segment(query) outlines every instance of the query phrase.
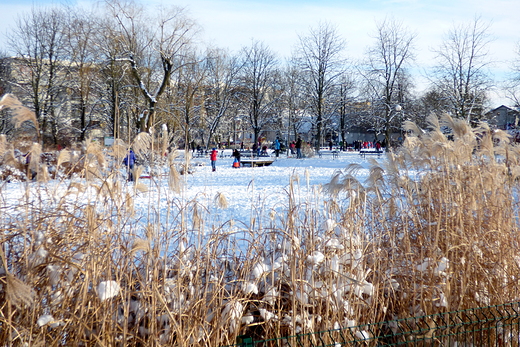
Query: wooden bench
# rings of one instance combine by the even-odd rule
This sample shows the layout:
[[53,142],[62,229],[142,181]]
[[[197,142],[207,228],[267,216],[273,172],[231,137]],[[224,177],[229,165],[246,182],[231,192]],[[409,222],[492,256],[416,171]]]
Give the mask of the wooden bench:
[[360,157],[361,155],[364,159],[366,156],[367,155],[376,155],[379,157],[384,153],[382,150],[372,149],[362,149],[359,151]]
[[245,150],[247,151],[240,151],[241,158],[270,158],[271,156],[269,154],[261,153],[259,155],[255,152]]
[[270,159],[269,157],[253,157],[255,158],[245,159],[241,159],[241,162],[240,160],[242,166],[247,166],[256,167],[267,166],[271,165],[274,161],[274,159]]
[[207,156],[208,156],[208,152],[204,150],[198,150],[194,153],[193,157],[196,158],[203,158]]
[[252,158],[254,156],[252,151],[239,151],[240,153],[241,158]]
[[339,157],[339,151],[335,150],[331,150],[333,151],[318,151],[318,154],[319,158],[322,158],[323,155],[332,155],[333,159],[335,159]]

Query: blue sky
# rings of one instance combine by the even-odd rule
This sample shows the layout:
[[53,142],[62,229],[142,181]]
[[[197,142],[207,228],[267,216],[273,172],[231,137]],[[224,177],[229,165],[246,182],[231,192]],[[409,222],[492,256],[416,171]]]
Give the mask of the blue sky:
[[[262,1],[244,0],[240,1],[228,0],[178,0],[177,4],[185,6],[204,28],[207,40],[219,46],[237,50],[242,46],[250,44],[252,38],[263,41],[282,57],[289,57],[298,39],[298,35],[304,35],[320,21],[327,21],[337,26],[339,34],[347,41],[346,54],[354,61],[362,59],[367,49],[373,42],[372,38],[377,22],[389,17],[395,18],[417,35],[416,44],[417,51],[416,82],[419,89],[424,89],[427,80],[419,73],[434,64],[435,54],[431,51],[439,46],[447,32],[455,25],[470,23],[477,15],[491,24],[489,32],[494,41],[489,45],[490,57],[496,62],[493,67],[493,73],[500,79],[504,79],[512,60],[516,58],[515,47],[520,41],[520,0],[371,0],[365,1],[357,0],[272,0]],[[494,95],[495,104],[507,103],[505,99],[500,95]]]
[[[203,28],[203,40],[213,45],[237,51],[242,47],[250,44],[252,39],[263,41],[282,58],[289,57],[298,39],[298,35],[304,35],[320,21],[327,21],[336,26],[339,34],[347,41],[346,54],[354,61],[363,58],[364,53],[371,44],[376,22],[388,17],[392,17],[400,21],[410,30],[417,34],[417,71],[432,65],[434,55],[431,50],[438,47],[447,31],[455,24],[469,23],[475,16],[480,16],[491,25],[489,33],[494,39],[489,48],[491,58],[496,61],[494,73],[502,78],[512,60],[517,57],[515,48],[520,40],[520,22],[518,18],[520,11],[520,0],[366,0],[230,0],[142,0],[151,4],[184,6]],[[13,1],[0,0],[0,31],[2,35],[12,26],[17,15],[35,6],[63,2],[54,0],[44,1],[31,1],[27,0]],[[91,6],[95,0],[74,0],[84,6]]]

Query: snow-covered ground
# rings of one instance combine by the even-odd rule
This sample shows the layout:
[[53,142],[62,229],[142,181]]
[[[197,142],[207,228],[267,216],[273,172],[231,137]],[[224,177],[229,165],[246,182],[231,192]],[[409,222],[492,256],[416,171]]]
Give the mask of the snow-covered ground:
[[[362,181],[368,176],[369,158],[363,158],[356,152],[345,152],[340,154],[338,158],[332,158],[332,154],[319,157],[299,159],[283,156],[275,160],[272,165],[261,167],[250,167],[232,168],[232,157],[220,157],[217,161],[217,171],[212,173],[209,159],[194,158],[192,161],[194,173],[185,177],[185,185],[181,196],[184,201],[196,200],[210,210],[214,204],[215,196],[220,193],[227,199],[228,207],[214,212],[222,221],[233,220],[249,225],[252,217],[257,217],[258,210],[263,209],[267,215],[271,209],[275,211],[287,207],[288,197],[288,189],[292,178],[295,183],[294,192],[301,202],[313,200],[313,195],[320,186],[329,182],[336,171],[345,168],[350,164],[355,163],[366,168],[357,172],[358,179]],[[136,202],[136,207],[141,204],[147,205],[146,199],[141,199]],[[373,154],[372,158],[380,161],[384,160],[384,156],[378,157]],[[150,184],[151,194],[155,189]],[[165,183],[161,182],[161,186],[166,187]]]
[[[281,155],[270,166],[233,168],[231,154],[226,151],[217,159],[217,171],[212,173],[209,158],[193,158],[190,163],[193,169],[191,174],[181,176],[183,183],[180,193],[175,193],[169,190],[167,176],[153,179],[144,178],[139,181],[148,187],[148,192],[136,191],[132,182],[124,182],[123,189],[132,196],[135,211],[133,227],[140,225],[144,228],[145,224],[159,222],[167,227],[177,224],[182,210],[184,220],[190,225],[193,217],[193,206],[197,205],[199,215],[204,221],[205,234],[230,221],[244,229],[269,220],[273,213],[283,216],[289,204],[289,189],[292,181],[292,196],[297,204],[313,203],[315,208],[319,209],[323,202],[323,196],[320,192],[320,186],[329,182],[336,171],[344,168],[353,163],[358,164],[365,168],[357,171],[357,178],[362,181],[368,176],[369,157],[381,161],[385,160],[385,156],[378,157],[374,155],[363,158],[356,152],[343,152],[335,159],[329,152],[320,157],[298,159]],[[20,199],[25,199],[26,182],[3,183],[1,190],[4,207],[18,206]],[[34,199],[42,202],[42,196],[49,194],[51,202],[43,208],[52,208],[52,201],[57,202],[69,185],[69,181],[56,181],[45,184]],[[68,199],[79,199],[84,204],[91,204],[93,199],[99,199],[91,188],[84,192],[71,195]],[[227,202],[227,207],[223,208],[214,201],[220,193]],[[31,181],[28,187],[37,188],[41,183]]]

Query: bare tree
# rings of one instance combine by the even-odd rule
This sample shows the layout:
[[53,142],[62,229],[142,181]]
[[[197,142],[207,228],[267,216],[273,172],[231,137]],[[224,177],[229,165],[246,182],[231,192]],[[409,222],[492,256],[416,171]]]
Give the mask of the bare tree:
[[3,95],[7,93],[11,93],[11,87],[9,79],[10,72],[9,55],[6,51],[0,50],[0,95]]
[[253,41],[251,46],[243,48],[241,52],[242,60],[242,66],[240,82],[240,97],[247,107],[247,120],[253,131],[255,142],[258,142],[261,133],[273,120],[273,115],[276,108],[276,104],[281,96],[275,88],[277,61],[274,54],[267,46],[258,41]]
[[510,78],[506,81],[505,86],[506,96],[513,104],[519,111],[520,109],[520,41],[516,48],[516,60],[512,64],[512,72]]
[[196,31],[196,23],[188,18],[182,9],[175,7],[168,9],[159,9],[159,18],[147,18],[145,9],[132,2],[108,1],[106,2],[117,29],[116,37],[121,40],[122,47],[124,50],[121,54],[121,59],[129,63],[136,86],[140,91],[147,103],[147,111],[140,120],[140,131],[147,131],[155,126],[156,107],[159,100],[162,96],[170,83],[172,73],[185,64],[186,60],[182,56],[190,52],[189,46]]
[[285,92],[283,97],[285,109],[284,114],[284,123],[287,130],[287,137],[286,139],[287,143],[298,138],[298,134],[302,132],[305,122],[303,121],[304,117],[305,101],[301,88],[303,84],[300,80],[302,77],[300,71],[295,63],[289,63],[286,67],[285,71],[283,75],[283,80]]
[[319,149],[322,144],[324,121],[333,114],[333,110],[337,107],[333,101],[332,95],[337,81],[344,71],[346,66],[346,61],[342,55],[346,43],[339,35],[336,28],[329,24],[321,22],[316,28],[311,28],[308,36],[300,36],[298,45],[295,54],[295,61],[302,74],[303,89],[305,97],[308,102],[308,107],[314,116],[314,124],[316,128],[315,146]]
[[338,99],[337,104],[338,106],[336,111],[338,123],[338,128],[341,140],[342,146],[342,150],[346,148],[347,141],[346,134],[346,129],[348,129],[349,124],[347,123],[351,122],[352,109],[355,99],[353,96],[353,92],[355,89],[355,83],[353,78],[349,74],[345,73],[340,79],[338,84],[336,88],[336,98]]
[[74,129],[79,135],[79,141],[85,140],[87,130],[93,119],[92,115],[96,109],[97,100],[96,91],[99,87],[99,60],[98,51],[96,45],[96,35],[98,28],[94,15],[83,10],[75,10],[71,8],[67,8],[69,15],[69,24],[65,29],[65,41],[64,49],[70,63],[69,68],[69,74],[74,77],[67,81],[68,88],[72,91],[71,95],[72,101],[71,112],[71,116],[75,123],[70,126],[62,130],[66,133],[70,133],[70,129]]
[[[12,59],[10,58],[8,53],[4,51],[0,51],[0,95],[4,95],[12,92],[11,77],[13,67],[11,63]],[[5,112],[0,112],[0,134],[12,135],[13,129],[14,131],[14,126],[10,120],[11,119],[10,115]]]
[[112,133],[115,138],[133,137],[138,130],[137,125],[142,117],[139,117],[146,108],[146,104],[142,101],[140,90],[136,87],[135,82],[130,72],[130,67],[127,61],[120,59],[127,52],[126,44],[112,18],[109,17],[99,18],[97,25],[98,29],[94,45],[97,47],[99,57],[100,73],[98,93],[97,97],[99,101],[98,107],[100,107],[99,113],[107,127]]
[[[209,49],[205,61],[206,76],[205,85],[205,94],[204,107],[206,116],[201,122],[199,130],[201,131],[200,137],[203,141],[202,145],[210,146],[213,136],[229,112],[232,108],[237,109],[237,100],[239,89],[239,73],[241,69],[241,63],[237,56],[230,56],[229,53],[220,49]],[[237,119],[231,121],[243,121],[235,115]]]
[[370,119],[376,134],[381,132],[385,134],[385,141],[386,145],[391,145],[391,133],[393,129],[401,129],[399,120],[406,102],[406,98],[411,88],[411,83],[408,75],[407,69],[414,60],[414,46],[415,34],[411,33],[399,22],[393,19],[386,19],[377,25],[375,40],[375,44],[369,48],[367,55],[367,64],[361,72],[365,81],[365,92],[371,104],[370,111]]
[[172,77],[174,81],[171,91],[173,96],[172,101],[168,106],[175,118],[182,131],[182,141],[186,150],[193,141],[193,133],[195,129],[200,127],[202,110],[204,105],[204,83],[207,72],[205,65],[204,59],[198,58],[196,52],[182,56],[185,61],[179,61],[180,68],[177,69]]
[[476,17],[470,24],[454,26],[448,33],[442,44],[436,51],[438,64],[432,78],[436,91],[441,94],[445,109],[457,117],[468,120],[481,117],[488,90],[492,87],[488,69],[490,62],[487,48],[490,41],[488,33],[489,25],[480,18]]
[[53,143],[57,143],[57,136],[59,128],[59,112],[65,110],[61,107],[66,98],[64,87],[64,80],[67,76],[64,61],[65,28],[68,24],[68,17],[62,9],[56,8],[49,9],[34,9],[29,13],[19,17],[17,24],[9,38],[9,45],[15,52],[26,69],[22,70],[22,75],[17,82],[17,86],[20,91],[24,91],[30,96],[31,102],[40,126],[40,133],[37,141],[41,142],[46,138]]

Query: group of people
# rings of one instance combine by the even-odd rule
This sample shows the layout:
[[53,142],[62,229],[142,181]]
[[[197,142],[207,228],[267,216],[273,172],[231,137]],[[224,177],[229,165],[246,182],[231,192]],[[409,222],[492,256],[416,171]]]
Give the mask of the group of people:
[[[134,152],[131,148],[123,160],[123,165],[127,168],[128,174],[128,181],[134,181],[134,167],[136,163],[136,157]],[[289,145],[290,154],[296,154],[297,159],[303,158],[302,151],[302,141],[300,137],[296,141],[292,141]],[[241,166],[241,154],[238,149],[234,149],[232,154],[233,160],[232,168],[238,168]],[[218,150],[214,147],[210,153],[210,159],[212,171],[216,172],[216,164],[218,156]],[[278,136],[273,144],[275,155],[278,159],[281,149],[281,144]],[[359,144],[361,148],[369,148],[373,146],[378,149],[382,148],[379,142],[373,144],[369,142],[364,142]],[[259,144],[255,144],[253,147],[253,152],[258,151],[257,155],[267,154],[267,146],[263,146],[261,151],[259,151]]]
[[262,145],[261,141],[257,143],[253,144],[252,148],[252,152],[256,154],[256,156],[268,156],[268,154],[267,149],[268,149],[267,145]]
[[296,157],[299,159],[303,158],[302,153],[302,142],[301,138],[298,138],[297,141],[292,141],[289,145],[289,149],[292,155],[296,154]]
[[[267,156],[269,155],[267,151],[268,147],[259,142],[252,145],[252,152],[259,156]],[[239,168],[241,165],[241,154],[238,149],[234,149],[232,154],[233,160],[232,168]],[[210,155],[210,160],[212,168],[212,171],[216,171],[216,162],[218,155],[218,151],[214,147]],[[274,140],[273,146],[275,153],[276,158],[278,158],[281,150],[281,145],[279,137]]]
[[[128,181],[134,181],[134,167],[136,163],[136,157],[134,152],[131,148],[123,160],[123,165],[127,168],[128,174]],[[289,145],[289,150],[292,155],[296,155],[296,158],[300,159],[303,158],[302,149],[303,142],[300,137],[296,141],[292,141]],[[369,142],[355,141],[353,145],[355,149],[375,148],[380,151],[382,145],[379,141]],[[233,160],[232,168],[238,168],[241,166],[241,154],[238,149],[234,149],[232,154]],[[214,147],[210,153],[210,160],[213,173],[216,171],[216,163],[218,156],[218,150]],[[260,151],[260,143],[255,143],[253,146],[253,152],[260,156],[267,155],[267,146],[262,146]],[[281,143],[278,136],[273,143],[273,147],[276,158],[278,158],[281,150]],[[191,146],[195,149],[200,150],[200,147]],[[329,146],[332,150],[332,142],[329,142]]]
[[[134,181],[134,169],[136,162],[136,157],[134,152],[131,148],[126,155],[123,160],[123,164],[126,168],[128,173],[127,181]],[[215,172],[216,170],[216,164],[218,156],[218,151],[216,148],[212,148],[210,155],[210,160],[212,171]],[[232,156],[234,158],[232,166],[234,168],[239,168],[241,165],[241,154],[238,149],[234,149]],[[274,143],[274,148],[276,157],[279,157],[280,150],[281,146],[279,138],[277,137]],[[268,155],[267,150],[267,146],[264,145],[261,151],[258,152],[258,155]],[[256,143],[253,147],[253,151],[258,151],[259,147]],[[302,140],[298,139],[300,146],[301,148],[301,141]],[[191,146],[195,148],[197,147]]]
[[[234,149],[232,156],[234,158],[232,166],[234,168],[239,168],[241,165],[241,160],[240,162],[241,156],[240,152],[238,149]],[[218,156],[218,152],[216,148],[213,148],[210,154],[210,159],[212,170],[214,173],[216,170],[216,163]]]
[[368,149],[374,148],[379,151],[382,147],[382,143],[379,141],[372,141],[374,142],[368,141],[354,141],[353,146],[354,150],[367,149]]

